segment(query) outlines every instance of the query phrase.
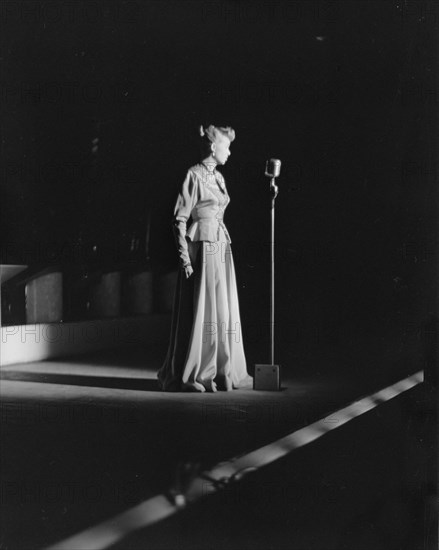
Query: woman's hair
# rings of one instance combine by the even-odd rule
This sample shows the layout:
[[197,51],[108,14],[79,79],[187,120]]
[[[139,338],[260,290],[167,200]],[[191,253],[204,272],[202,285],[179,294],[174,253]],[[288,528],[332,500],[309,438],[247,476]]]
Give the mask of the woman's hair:
[[202,138],[210,143],[216,141],[220,133],[225,136],[232,142],[235,138],[235,131],[230,127],[222,127],[211,125],[206,127],[200,126],[199,129],[199,133]]

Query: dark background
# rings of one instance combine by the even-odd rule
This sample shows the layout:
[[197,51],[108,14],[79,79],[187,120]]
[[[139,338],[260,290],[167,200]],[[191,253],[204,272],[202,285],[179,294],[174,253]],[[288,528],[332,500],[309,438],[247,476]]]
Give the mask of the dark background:
[[228,164],[222,169],[232,200],[226,214],[236,266],[246,351],[250,362],[269,362],[269,194],[264,168],[266,158],[277,157],[283,162],[276,208],[276,361],[288,368],[324,370],[335,362],[366,377],[372,364],[386,376],[416,371],[433,360],[431,351],[437,330],[435,260],[436,240],[436,57],[437,11],[434,2],[410,1],[284,2],[204,1],[49,2],[23,1],[1,3],[2,67],[2,253],[4,262],[38,264],[61,262],[67,266],[90,262],[91,249],[96,246],[92,261],[108,265],[127,259],[133,235],[143,243],[149,218],[151,222],[151,262],[157,276],[178,266],[170,222],[174,200],[187,168],[198,161],[197,132],[198,124],[232,125],[237,135]]

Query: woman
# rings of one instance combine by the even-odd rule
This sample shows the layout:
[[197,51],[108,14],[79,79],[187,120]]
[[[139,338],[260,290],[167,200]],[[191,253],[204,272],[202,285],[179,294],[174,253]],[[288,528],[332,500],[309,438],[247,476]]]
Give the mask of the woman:
[[[230,144],[235,138],[235,131],[229,127],[210,126],[199,129],[202,143],[202,161],[189,169],[177,199],[174,211],[173,228],[178,250],[180,265],[174,302],[170,342],[165,361],[158,373],[159,385],[164,391],[192,391],[199,392],[236,389],[242,387],[251,387],[252,379],[248,374],[243,344],[235,272],[230,244],[231,240],[223,221],[224,212],[230,201],[223,176],[216,169],[216,165],[224,165],[230,155]],[[189,217],[192,222],[188,228]]]

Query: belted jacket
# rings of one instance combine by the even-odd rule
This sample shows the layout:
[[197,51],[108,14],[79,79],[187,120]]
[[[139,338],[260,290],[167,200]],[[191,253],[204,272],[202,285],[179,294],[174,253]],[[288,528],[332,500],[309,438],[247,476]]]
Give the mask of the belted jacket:
[[[201,163],[193,166],[188,170],[175,205],[173,220],[173,230],[177,245],[181,266],[187,266],[191,263],[188,251],[188,240],[194,241],[201,241],[218,242],[220,237],[220,230],[223,230],[227,241],[231,242],[230,236],[223,222],[224,212],[230,201],[224,178],[221,173]],[[189,217],[192,223],[188,226]]]

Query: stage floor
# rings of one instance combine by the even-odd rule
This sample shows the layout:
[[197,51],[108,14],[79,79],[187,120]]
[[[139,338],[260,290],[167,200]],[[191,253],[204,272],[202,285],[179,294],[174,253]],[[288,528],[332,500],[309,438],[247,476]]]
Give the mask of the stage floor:
[[221,461],[251,451],[324,417],[333,422],[331,413],[383,387],[379,377],[359,378],[335,370],[325,375],[301,372],[294,376],[285,368],[281,392],[263,392],[250,389],[201,394],[160,392],[156,382],[156,372],[163,357],[162,348],[125,347],[73,358],[9,366],[1,369],[1,405],[2,545],[6,549],[42,548],[107,519],[173,486],[177,465],[187,461],[206,469]]

